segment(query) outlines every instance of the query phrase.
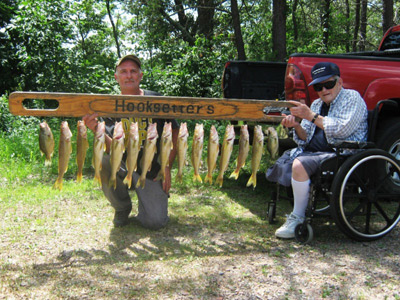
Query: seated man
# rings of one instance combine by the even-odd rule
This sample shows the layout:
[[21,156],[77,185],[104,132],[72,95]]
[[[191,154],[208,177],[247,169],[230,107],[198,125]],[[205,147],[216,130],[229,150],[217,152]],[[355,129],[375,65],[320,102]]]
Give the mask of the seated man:
[[[308,85],[312,86],[320,98],[314,101],[310,107],[297,101],[289,101],[295,105],[290,109],[291,115],[285,116],[281,123],[284,127],[294,128],[294,141],[298,144],[297,148],[288,150],[278,159],[274,165],[267,170],[266,176],[268,180],[286,186],[292,185],[294,200],[294,207],[292,213],[288,216],[286,221],[274,234],[280,238],[294,238],[294,233],[296,226],[304,221],[309,196],[310,176],[316,172],[321,161],[327,157],[336,156],[328,144],[336,144],[346,141],[366,141],[368,128],[367,119],[368,114],[365,102],[357,91],[343,88],[343,81],[341,77],[339,68],[336,64],[328,62],[320,62],[313,67],[311,73],[313,81]],[[301,123],[297,122],[296,117],[302,119]]]

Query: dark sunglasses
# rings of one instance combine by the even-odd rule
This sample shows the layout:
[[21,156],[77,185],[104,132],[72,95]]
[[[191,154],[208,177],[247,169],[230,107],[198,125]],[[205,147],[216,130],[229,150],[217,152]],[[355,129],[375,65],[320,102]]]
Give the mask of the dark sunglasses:
[[331,89],[336,85],[337,79],[331,81],[329,81],[322,83],[318,83],[313,85],[313,87],[316,92],[321,92],[324,87],[329,90],[330,89]]

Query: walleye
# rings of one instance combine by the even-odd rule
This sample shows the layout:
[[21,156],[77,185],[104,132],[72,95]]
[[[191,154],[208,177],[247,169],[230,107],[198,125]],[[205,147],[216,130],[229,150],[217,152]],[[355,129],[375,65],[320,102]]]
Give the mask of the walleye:
[[242,125],[241,128],[240,132],[239,145],[239,151],[237,160],[236,169],[231,173],[230,178],[238,179],[240,169],[245,165],[249,150],[250,146],[249,145],[249,137],[248,126],[246,125]]
[[194,174],[193,181],[198,181],[202,184],[202,179],[199,174],[199,170],[200,166],[203,147],[204,137],[204,133],[203,124],[196,124],[193,138],[192,147],[192,154],[191,159],[194,170]]
[[41,153],[42,156],[45,155],[45,166],[50,166],[51,164],[51,159],[53,154],[55,142],[54,143],[54,138],[51,130],[49,126],[46,121],[44,121],[40,123],[39,140],[39,146]]
[[71,142],[72,134],[69,128],[68,123],[67,121],[62,121],[60,131],[61,131],[59,141],[59,152],[58,173],[58,177],[54,185],[54,188],[59,188],[57,189],[62,190],[63,184],[63,177],[68,168],[68,164],[70,156],[72,152],[72,147]]
[[98,182],[100,186],[102,185],[101,180],[100,172],[102,168],[102,160],[105,148],[105,122],[103,121],[104,122],[99,122],[96,128],[94,135],[93,159],[92,162],[94,169],[94,180]]
[[140,142],[138,128],[138,123],[133,121],[130,125],[130,129],[126,148],[127,154],[126,164],[127,170],[127,174],[123,182],[124,184],[128,185],[128,188],[132,187],[131,186],[132,178],[132,174],[137,168],[137,162],[138,156],[140,149]]
[[218,133],[214,125],[211,126],[208,144],[208,153],[207,158],[208,172],[206,176],[204,181],[205,183],[210,182],[208,183],[212,184],[212,174],[216,168],[216,164],[219,152],[219,138]]
[[77,127],[77,152],[76,156],[77,168],[78,168],[77,173],[77,182],[81,182],[82,180],[82,176],[83,168],[86,156],[87,150],[89,147],[87,136],[87,128],[84,121],[80,120],[78,120]]
[[216,182],[221,188],[223,184],[223,176],[228,166],[233,147],[234,140],[235,138],[235,134],[233,125],[227,125],[225,133],[223,142],[222,147],[220,162],[220,167],[219,174],[216,180]]
[[145,188],[146,176],[147,172],[150,171],[155,153],[157,152],[157,138],[158,140],[157,123],[150,123],[147,129],[147,133],[144,147],[142,157],[140,163],[141,169],[141,173],[140,177],[137,182],[136,187]]
[[254,129],[253,143],[252,148],[252,160],[251,164],[252,172],[251,176],[248,181],[246,186],[248,187],[252,185],[255,189],[256,185],[257,174],[261,160],[262,155],[264,151],[263,147],[264,137],[261,126],[257,125]]
[[276,158],[278,154],[279,144],[279,140],[277,131],[272,127],[268,127],[267,130],[268,133],[267,148],[270,154],[272,159],[276,159]]
[[116,175],[120,168],[123,155],[125,148],[125,136],[122,124],[122,122],[116,122],[114,128],[113,132],[113,136],[110,148],[110,156],[111,174],[109,180],[109,186],[115,189],[117,184],[116,180]]
[[187,140],[189,135],[186,122],[181,124],[180,123],[180,127],[178,137],[177,145],[178,165],[178,171],[176,177],[176,181],[182,183],[182,176],[186,158],[186,154],[188,146]]
[[158,174],[156,178],[156,180],[160,180],[165,181],[165,171],[166,167],[169,167],[169,159],[171,151],[173,147],[172,138],[172,131],[171,122],[166,122],[164,123],[163,132],[161,137],[160,154],[160,163],[161,167]]

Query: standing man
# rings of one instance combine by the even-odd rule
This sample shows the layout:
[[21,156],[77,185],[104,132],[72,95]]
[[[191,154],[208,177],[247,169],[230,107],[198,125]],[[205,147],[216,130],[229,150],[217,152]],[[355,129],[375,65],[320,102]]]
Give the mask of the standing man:
[[[101,174],[102,190],[112,206],[115,210],[113,222],[116,227],[121,227],[126,225],[130,222],[128,218],[132,209],[132,204],[128,188],[123,182],[127,173],[127,169],[125,163],[126,156],[125,154],[120,169],[117,173],[117,184],[116,189],[108,184],[111,172],[110,155],[110,147],[112,139],[114,127],[116,121],[122,121],[126,136],[129,132],[130,122],[138,122],[139,134],[141,141],[141,150],[139,154],[138,161],[139,163],[141,158],[148,125],[151,123],[156,123],[159,136],[162,134],[164,123],[168,121],[172,123],[172,132],[173,148],[170,155],[169,162],[171,167],[176,155],[176,145],[179,128],[179,124],[174,120],[143,118],[120,119],[107,117],[103,118],[106,128],[106,153],[103,157]],[[166,167],[164,181],[154,181],[161,167],[155,154],[151,169],[146,175],[146,179],[145,188],[135,187],[142,171],[138,162],[138,171],[133,173],[131,187],[135,190],[138,197],[138,214],[136,218],[144,227],[152,229],[158,229],[164,227],[168,221],[168,193],[171,186],[171,175],[169,167]],[[160,96],[160,94],[155,92],[141,89],[140,85],[143,75],[141,68],[141,61],[134,55],[126,55],[117,62],[114,76],[120,87],[121,95],[143,95]],[[83,119],[89,129],[95,132],[98,121],[97,114],[83,116]],[[157,147],[157,154],[160,154],[160,143],[158,138]]]
[[[266,175],[268,180],[287,186],[292,185],[294,200],[294,208],[284,224],[274,234],[280,238],[295,238],[294,233],[296,226],[304,221],[306,208],[308,203],[310,184],[310,177],[316,172],[321,161],[326,158],[336,156],[329,144],[339,144],[344,141],[366,141],[368,128],[367,121],[368,114],[365,102],[357,91],[343,88],[343,81],[341,77],[339,68],[336,64],[328,62],[322,62],[316,64],[312,69],[311,73],[313,81],[308,86],[312,86],[320,98],[314,101],[310,107],[297,101],[289,101],[296,106],[290,109],[291,115],[285,117],[281,122],[283,126],[294,129],[294,141],[298,144],[297,148],[287,150],[267,172]],[[302,119],[301,123],[297,122],[296,117]]]

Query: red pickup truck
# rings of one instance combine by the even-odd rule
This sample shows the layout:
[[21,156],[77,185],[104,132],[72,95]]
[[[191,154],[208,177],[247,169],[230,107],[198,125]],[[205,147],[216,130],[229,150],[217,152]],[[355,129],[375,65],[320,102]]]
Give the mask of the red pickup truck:
[[307,86],[311,81],[311,69],[317,63],[323,61],[328,61],[336,63],[339,66],[344,83],[344,88],[354,89],[358,91],[364,99],[369,110],[373,109],[380,100],[391,99],[398,103],[398,107],[391,107],[382,113],[383,115],[379,122],[377,130],[377,145],[381,148],[388,151],[398,159],[400,159],[400,25],[397,25],[386,32],[379,46],[378,51],[362,52],[334,55],[312,54],[294,54],[290,56],[286,69],[285,82],[285,99],[301,100],[310,105],[318,97],[313,88]]

